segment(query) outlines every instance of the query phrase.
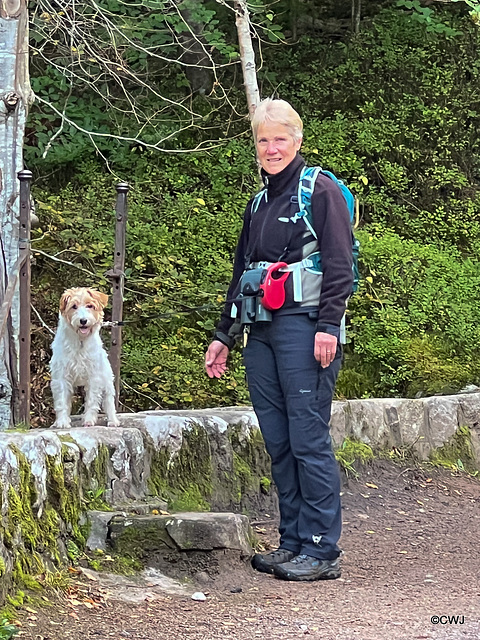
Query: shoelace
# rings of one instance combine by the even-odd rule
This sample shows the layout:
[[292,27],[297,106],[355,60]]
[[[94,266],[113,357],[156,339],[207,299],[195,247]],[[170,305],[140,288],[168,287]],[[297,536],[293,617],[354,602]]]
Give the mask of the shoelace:
[[308,562],[309,556],[304,554],[301,554],[292,559],[292,561],[291,562],[295,564],[300,564],[304,562]]

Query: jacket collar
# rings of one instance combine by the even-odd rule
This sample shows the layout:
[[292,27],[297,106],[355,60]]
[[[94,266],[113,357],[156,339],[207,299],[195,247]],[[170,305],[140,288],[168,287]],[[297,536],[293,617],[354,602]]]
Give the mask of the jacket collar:
[[274,196],[282,193],[296,175],[305,164],[303,157],[297,152],[295,157],[282,171],[277,174],[269,174],[263,168],[261,171],[262,179],[266,188],[267,188],[269,196]]

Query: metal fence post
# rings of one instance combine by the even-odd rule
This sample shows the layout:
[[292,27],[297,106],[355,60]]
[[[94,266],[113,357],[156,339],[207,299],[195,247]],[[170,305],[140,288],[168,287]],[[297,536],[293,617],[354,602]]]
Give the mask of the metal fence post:
[[30,245],[31,220],[30,211],[31,206],[30,199],[30,185],[33,175],[30,170],[23,170],[18,173],[20,184],[19,246],[20,270],[19,288],[20,304],[19,339],[19,380],[18,415],[20,422],[29,425],[30,421],[31,378],[30,365],[31,333],[30,323],[31,319],[31,278]]
[[116,405],[117,411],[119,406],[120,378],[120,365],[122,341],[122,327],[115,323],[121,322],[123,318],[123,310],[125,255],[125,246],[127,215],[127,194],[130,188],[128,183],[121,182],[116,185],[117,196],[116,205],[115,252],[113,269],[105,274],[111,279],[112,285],[112,317],[111,344],[109,353],[109,357],[115,378]]

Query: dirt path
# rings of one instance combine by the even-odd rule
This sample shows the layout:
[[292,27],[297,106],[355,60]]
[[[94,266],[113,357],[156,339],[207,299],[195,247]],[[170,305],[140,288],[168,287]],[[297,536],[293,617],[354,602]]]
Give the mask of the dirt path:
[[[234,566],[230,573],[220,575],[212,583],[198,586],[208,597],[203,603],[184,596],[166,596],[136,605],[116,602],[113,588],[100,602],[100,606],[72,605],[71,600],[59,599],[54,607],[21,613],[22,629],[20,638],[31,640],[144,639],[167,640],[284,640],[304,638],[319,640],[359,640],[480,639],[480,484],[478,480],[444,471],[401,468],[390,463],[378,462],[362,472],[358,480],[348,480],[344,485],[343,575],[340,580],[314,583],[288,583],[241,566]],[[265,547],[276,546],[275,526],[266,519],[254,527]]]

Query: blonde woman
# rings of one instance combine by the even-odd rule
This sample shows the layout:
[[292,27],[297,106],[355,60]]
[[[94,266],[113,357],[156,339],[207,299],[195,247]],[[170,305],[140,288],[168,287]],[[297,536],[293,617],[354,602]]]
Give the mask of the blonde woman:
[[[319,174],[314,182],[311,200],[313,233],[298,215],[298,188],[300,175],[305,164],[300,154],[303,126],[300,117],[290,104],[282,100],[266,99],[258,106],[252,122],[257,155],[265,187],[260,197],[251,200],[246,207],[243,227],[237,247],[231,284],[227,296],[229,301],[238,297],[246,280],[255,276],[255,271],[279,262],[286,263],[285,300],[280,308],[248,318],[248,337],[243,352],[250,395],[272,464],[272,475],[278,492],[280,513],[280,548],[269,553],[255,555],[251,563],[256,570],[273,574],[284,580],[307,581],[338,578],[341,574],[339,540],[341,532],[340,482],[338,467],[332,450],[329,426],[334,389],[341,363],[340,327],[352,286],[352,240],[349,212],[339,187],[327,176]],[[234,343],[235,314],[229,302],[225,307],[205,359],[206,372],[212,378],[219,378],[225,372],[228,354]],[[321,255],[321,273],[311,267],[310,256]]]

